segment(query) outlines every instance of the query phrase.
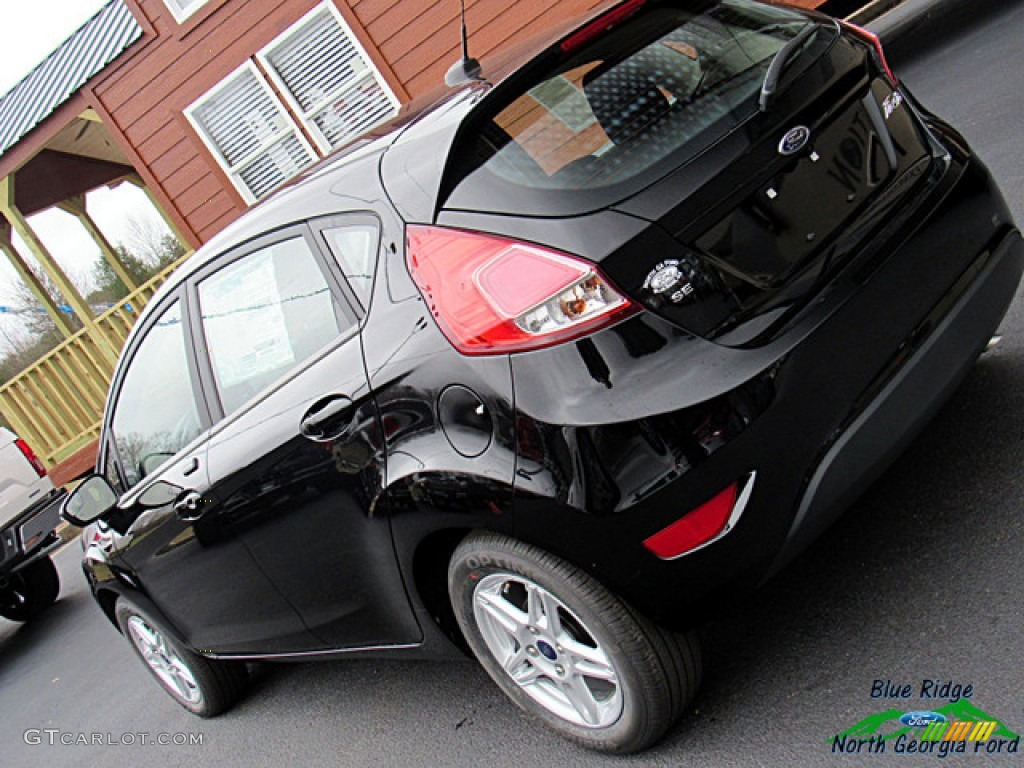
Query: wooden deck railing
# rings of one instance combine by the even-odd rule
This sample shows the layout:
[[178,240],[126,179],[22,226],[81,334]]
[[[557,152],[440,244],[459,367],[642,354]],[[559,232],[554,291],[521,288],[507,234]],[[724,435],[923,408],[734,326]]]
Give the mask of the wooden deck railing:
[[98,437],[107,393],[115,361],[139,313],[175,268],[190,254],[168,267],[96,318],[94,330],[85,328],[63,342],[0,388],[0,410],[15,431],[29,443],[46,465],[52,466]]

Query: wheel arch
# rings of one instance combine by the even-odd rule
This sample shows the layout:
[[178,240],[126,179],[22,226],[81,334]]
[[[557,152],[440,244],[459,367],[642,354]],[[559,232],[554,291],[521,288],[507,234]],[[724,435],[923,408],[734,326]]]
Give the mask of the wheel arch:
[[418,544],[413,555],[412,568],[413,582],[417,597],[442,633],[460,650],[468,655],[469,649],[452,607],[448,590],[448,568],[451,557],[457,546],[475,530],[469,526],[436,530],[425,536]]
[[119,598],[118,593],[112,590],[100,589],[95,594],[95,598],[101,609],[104,614],[113,626],[121,633],[121,630],[116,619],[116,604]]

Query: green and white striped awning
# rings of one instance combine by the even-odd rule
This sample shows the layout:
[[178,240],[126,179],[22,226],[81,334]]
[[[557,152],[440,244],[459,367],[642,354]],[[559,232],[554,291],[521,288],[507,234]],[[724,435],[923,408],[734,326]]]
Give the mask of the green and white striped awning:
[[8,92],[0,98],[0,155],[2,155],[70,98],[91,78],[142,36],[142,30],[126,6],[119,0],[111,0]]

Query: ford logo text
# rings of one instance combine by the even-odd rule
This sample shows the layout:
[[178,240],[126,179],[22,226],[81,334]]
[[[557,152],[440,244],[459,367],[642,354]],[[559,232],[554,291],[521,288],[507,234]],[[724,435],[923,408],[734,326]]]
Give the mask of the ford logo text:
[[797,126],[788,131],[780,141],[778,149],[782,155],[791,155],[797,153],[807,145],[811,134],[810,129],[805,126]]
[[946,717],[940,713],[929,711],[917,711],[904,714],[899,720],[903,725],[918,728],[922,728],[926,727],[933,722],[946,722]]

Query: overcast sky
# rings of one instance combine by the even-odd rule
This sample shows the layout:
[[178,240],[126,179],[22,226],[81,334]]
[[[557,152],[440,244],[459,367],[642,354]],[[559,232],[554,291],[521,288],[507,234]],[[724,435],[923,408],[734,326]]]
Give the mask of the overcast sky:
[[105,4],[106,0],[0,0],[0,49],[3,53],[3,65],[0,69],[0,93],[5,93],[71,34]]
[[[109,0],[0,0],[0,49],[4,62],[0,69],[0,94],[5,94]],[[83,294],[89,291],[88,279],[93,265],[99,257],[99,251],[74,218],[63,212],[52,209],[31,217],[30,222],[48,249]],[[114,244],[128,240],[132,218],[158,224],[162,221],[144,196],[127,184],[113,191],[102,189],[88,195],[89,210],[104,233]],[[14,297],[13,284],[18,279],[7,259],[0,256],[0,306],[9,305]],[[0,322],[20,324],[19,318],[0,315]],[[23,256],[30,258],[26,249],[18,247]],[[0,355],[4,352],[4,344],[0,340]]]

